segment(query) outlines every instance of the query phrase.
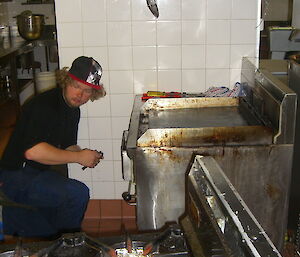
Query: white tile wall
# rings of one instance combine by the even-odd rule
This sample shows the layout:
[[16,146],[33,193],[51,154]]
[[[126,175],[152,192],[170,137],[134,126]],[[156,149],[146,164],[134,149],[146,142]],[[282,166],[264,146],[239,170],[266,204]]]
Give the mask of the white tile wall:
[[107,96],[101,99],[101,101],[88,102],[85,106],[86,108],[87,106],[87,115],[90,117],[110,117],[111,112],[110,103],[110,95],[107,95]]
[[90,187],[92,198],[103,199],[120,199],[122,192],[127,191],[127,183],[122,180],[120,151],[122,132],[128,127],[134,96],[150,90],[194,92],[203,92],[211,86],[222,86],[233,87],[236,82],[240,80],[241,58],[245,56],[256,57],[256,21],[258,0],[157,0],[160,14],[158,20],[153,16],[147,6],[145,0],[74,0],[70,9],[70,0],[56,0],[56,9],[60,63],[61,67],[70,66],[73,60],[80,55],[92,56],[100,62],[103,68],[103,82],[107,92],[107,97],[81,107],[82,117],[79,128],[79,144],[83,147],[88,147],[101,150],[104,154],[104,160],[94,169],[87,169],[83,173],[79,165],[75,164],[70,165],[70,176],[83,181]]
[[97,22],[86,22],[82,24],[82,30],[83,44],[85,47],[89,47],[89,46],[93,47],[106,46],[107,42],[106,34],[106,23],[101,21]]
[[114,46],[110,47],[109,45],[108,50],[108,57],[109,69],[112,70],[132,70],[132,65],[133,67],[132,61],[133,57],[132,56],[132,47],[130,46]]
[[[125,22],[108,22],[107,25],[108,45],[113,46],[126,46],[131,45],[132,41],[131,24],[131,22],[123,21]],[[103,33],[99,33],[100,35]]]
[[193,44],[198,45],[204,45],[206,42],[206,22],[205,20],[187,21],[183,20],[181,24],[182,24],[182,44],[187,45]]
[[143,70],[156,69],[157,63],[157,53],[158,51],[156,47],[154,46],[134,46],[133,49],[133,69],[136,70]]
[[158,69],[164,70],[181,69],[182,60],[181,47],[179,46],[159,46],[157,49],[157,63]]
[[137,70],[135,71],[134,72],[134,94],[141,94],[144,92],[157,90],[157,71],[155,70],[140,70],[142,71]]
[[110,92],[112,94],[124,94],[133,93],[133,71],[123,71],[111,70],[110,72],[109,70],[110,85],[111,89]]
[[207,1],[207,19],[226,19],[230,20],[231,19],[232,5],[233,2],[231,1],[217,0],[211,0]]
[[152,21],[133,21],[132,24],[132,44],[134,45],[145,46],[149,45],[151,46],[155,46],[156,44],[156,22]]
[[230,44],[230,21],[226,20],[209,20],[208,19],[206,28],[207,30],[207,41],[206,41],[208,45],[212,45],[217,44],[226,45]]
[[[81,0],[75,0],[70,3],[70,1],[66,0],[62,0],[64,1],[55,1],[56,17],[57,24],[59,24],[67,22],[81,22],[82,20],[82,11],[81,7],[82,5]],[[89,8],[91,9],[95,8],[93,7],[94,8]],[[72,6],[69,5],[72,4]]]
[[[82,31],[83,24],[79,22],[73,22],[71,23],[61,23],[58,27],[58,44],[62,47],[81,47],[83,44],[83,29]],[[74,35],[78,35],[77,36],[76,40],[74,40]]]
[[96,0],[98,1],[92,0],[85,0],[84,3],[86,4],[81,5],[82,11],[82,20],[85,21],[106,21],[106,7],[105,5],[106,1],[104,0]]
[[157,44],[160,45],[180,45],[181,43],[181,22],[179,21],[158,21],[157,24]]
[[115,139],[121,139],[122,137],[123,131],[128,129],[128,126],[130,118],[128,117],[112,117],[112,138]]

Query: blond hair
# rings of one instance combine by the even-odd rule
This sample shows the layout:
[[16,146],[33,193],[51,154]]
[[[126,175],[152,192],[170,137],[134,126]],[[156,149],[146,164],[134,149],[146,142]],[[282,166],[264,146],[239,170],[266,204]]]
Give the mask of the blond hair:
[[[67,85],[72,84],[74,80],[69,76],[68,75],[68,67],[65,67],[61,69],[56,71],[56,79],[61,88],[65,88]],[[97,100],[100,98],[105,96],[106,94],[106,92],[102,83],[102,85],[101,89],[97,89],[93,88],[91,97],[90,98],[91,101]]]

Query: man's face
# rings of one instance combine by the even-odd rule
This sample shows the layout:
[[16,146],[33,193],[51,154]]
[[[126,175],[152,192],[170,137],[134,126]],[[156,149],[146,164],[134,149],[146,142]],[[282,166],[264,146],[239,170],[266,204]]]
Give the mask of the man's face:
[[66,85],[66,86],[64,89],[64,98],[67,104],[71,107],[78,107],[86,103],[90,98],[92,94],[93,90],[92,88],[86,85],[85,84],[74,80],[71,84]]

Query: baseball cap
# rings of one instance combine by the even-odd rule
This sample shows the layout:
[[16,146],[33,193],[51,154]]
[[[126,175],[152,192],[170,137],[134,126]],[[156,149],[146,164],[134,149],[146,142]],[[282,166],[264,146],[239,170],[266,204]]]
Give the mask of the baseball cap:
[[102,83],[100,83],[100,81],[102,74],[102,68],[100,64],[94,59],[92,57],[80,56],[74,60],[71,67],[68,72],[68,74],[71,78],[87,85],[93,88],[97,89],[101,89],[102,87]]

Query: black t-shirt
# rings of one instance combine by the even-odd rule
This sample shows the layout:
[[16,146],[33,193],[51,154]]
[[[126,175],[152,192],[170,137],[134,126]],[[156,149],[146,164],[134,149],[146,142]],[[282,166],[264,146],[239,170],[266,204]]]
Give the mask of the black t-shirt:
[[0,165],[1,168],[6,169],[13,170],[21,168],[26,161],[26,164],[42,170],[46,169],[50,166],[27,160],[24,157],[24,151],[41,142],[46,142],[61,149],[77,144],[77,139],[78,125],[80,117],[80,108],[72,108],[67,105],[63,97],[61,88],[54,88],[35,97],[33,99],[23,106],[21,114],[14,131],[4,152]]

